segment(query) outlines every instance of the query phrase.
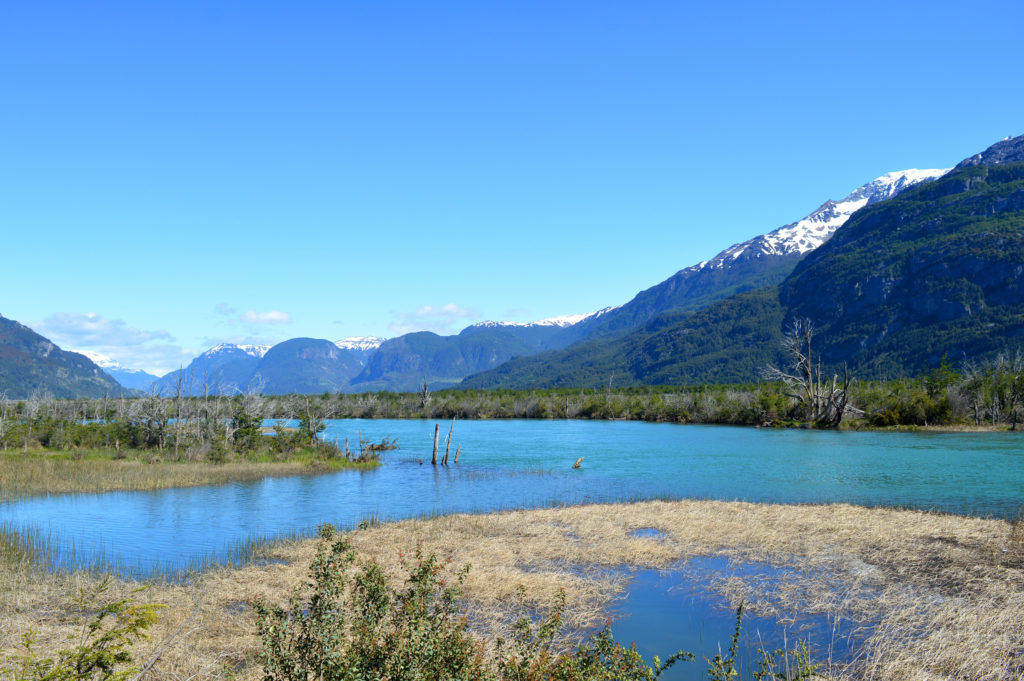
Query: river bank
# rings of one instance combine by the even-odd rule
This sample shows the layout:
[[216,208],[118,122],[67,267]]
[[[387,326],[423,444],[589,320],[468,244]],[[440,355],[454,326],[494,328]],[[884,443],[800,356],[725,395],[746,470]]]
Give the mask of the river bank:
[[[696,556],[722,556],[738,563],[756,563],[785,568],[761,576],[727,570],[709,581],[728,608],[743,599],[760,614],[824,613],[861,623],[870,631],[853,667],[830,670],[834,678],[913,679],[1017,679],[1024,668],[1024,528],[1007,521],[845,505],[785,505],[711,501],[677,501],[596,505],[472,515],[462,514],[368,526],[350,533],[361,560],[378,560],[390,575],[402,574],[402,562],[420,546],[444,559],[451,574],[466,564],[472,565],[465,583],[465,605],[474,631],[490,638],[503,634],[524,606],[542,612],[562,589],[567,595],[566,622],[576,632],[594,628],[604,620],[627,584],[629,569],[651,568],[673,569]],[[143,660],[176,631],[184,632],[154,669],[152,678],[259,678],[252,615],[244,603],[255,595],[278,601],[304,579],[315,545],[314,540],[277,543],[263,550],[259,565],[208,570],[180,584],[156,583],[136,598],[166,604],[152,642],[137,652]],[[71,628],[71,595],[99,579],[91,573],[48,574],[33,568],[32,557],[8,548],[0,565],[0,647],[9,652],[17,643],[16,632],[37,629],[42,648],[58,646]],[[131,580],[117,580],[113,592],[123,595],[140,586]],[[525,588],[525,604],[517,594],[520,584]]]

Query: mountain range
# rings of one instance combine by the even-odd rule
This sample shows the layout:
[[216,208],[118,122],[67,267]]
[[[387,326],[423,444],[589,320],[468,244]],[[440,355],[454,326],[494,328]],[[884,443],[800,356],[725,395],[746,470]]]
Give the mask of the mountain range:
[[321,339],[303,338],[292,339],[271,347],[222,344],[200,355],[186,367],[162,377],[153,385],[158,394],[172,395],[180,388],[184,394],[233,393],[255,390],[266,394],[336,392],[363,392],[383,390],[406,391],[418,390],[425,380],[434,389],[452,387],[469,375],[492,368],[514,357],[565,347],[578,338],[574,327],[587,316],[579,315],[529,323],[511,322],[484,322],[470,326],[455,335],[443,336],[429,332],[410,333],[396,338],[354,337],[333,342]]
[[[335,343],[336,351],[326,340],[294,339],[283,344],[287,349],[266,356],[232,350],[235,346],[221,345],[198,358],[182,372],[195,393],[196,377],[212,376],[216,391],[239,392],[251,387],[267,393],[341,391],[353,392],[418,390],[425,381],[434,389],[453,387],[471,376],[537,355],[547,358],[549,352],[627,333],[668,311],[692,312],[739,293],[783,281],[804,255],[822,244],[860,208],[891,198],[911,186],[940,177],[946,170],[911,170],[888,173],[860,187],[840,201],[827,201],[806,217],[748,241],[732,246],[710,260],[688,267],[622,305],[610,307],[591,314],[565,316],[533,322],[483,322],[469,326],[456,335],[443,336],[430,332],[415,332],[391,339],[348,339]],[[172,394],[179,375],[176,371],[156,383],[160,394]]]
[[447,337],[423,331],[394,338],[292,339],[271,347],[222,344],[195,358],[187,367],[159,378],[131,375],[99,355],[93,358],[128,388],[147,389],[147,379],[159,394],[234,393],[253,389],[270,394],[294,392],[416,390],[426,381],[433,389],[456,386],[512,388],[751,381],[766,364],[779,362],[783,331],[799,316],[813,320],[823,356],[830,363],[847,363],[863,374],[877,376],[913,374],[934,365],[943,356],[973,358],[1007,350],[1020,339],[1022,189],[1024,137],[1008,138],[948,169],[910,170],[884,174],[838,201],[829,200],[804,218],[728,248],[711,259],[683,269],[625,303],[593,313],[529,322],[482,322]]

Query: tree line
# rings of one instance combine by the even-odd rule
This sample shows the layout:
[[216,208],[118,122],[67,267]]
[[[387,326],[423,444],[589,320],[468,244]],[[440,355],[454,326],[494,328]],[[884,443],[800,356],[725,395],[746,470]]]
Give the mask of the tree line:
[[[617,389],[485,390],[422,390],[416,393],[377,393],[264,396],[258,394],[127,398],[55,399],[42,393],[25,400],[8,400],[0,393],[0,449],[157,449],[164,457],[216,459],[230,452],[269,452],[281,454],[303,447],[328,446],[319,436],[327,419],[584,419],[768,426],[836,425],[816,422],[815,408],[833,419],[837,409],[847,417],[844,422],[848,427],[939,426],[993,426],[1017,429],[1024,416],[1024,358],[1020,355],[954,367],[947,359],[919,378],[883,381],[831,380],[818,369],[811,373],[811,383],[832,390],[825,401],[784,380],[737,385],[654,386]],[[265,419],[290,419],[293,427],[276,426],[276,438],[265,437]]]

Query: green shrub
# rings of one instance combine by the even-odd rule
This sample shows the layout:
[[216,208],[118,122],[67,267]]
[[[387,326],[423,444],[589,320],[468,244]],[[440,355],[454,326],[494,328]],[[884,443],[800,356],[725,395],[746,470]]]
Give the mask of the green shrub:
[[257,598],[251,603],[256,615],[258,633],[262,647],[260,655],[266,681],[306,681],[313,678],[340,681],[371,679],[488,679],[481,646],[468,634],[465,618],[458,613],[458,588],[465,571],[460,572],[455,585],[446,585],[439,575],[440,567],[435,557],[418,554],[410,570],[407,589],[396,593],[388,587],[381,566],[371,562],[354,576],[349,573],[356,557],[346,537],[335,535],[331,526],[321,527],[321,541],[310,569],[310,583],[292,595],[286,609]]
[[126,598],[97,605],[113,582],[108,576],[90,591],[80,591],[75,600],[81,623],[76,645],[59,651],[52,657],[40,657],[33,648],[37,638],[31,630],[22,636],[21,653],[7,657],[0,669],[0,678],[16,681],[124,681],[139,674],[139,670],[132,665],[131,645],[140,639],[148,638],[146,630],[157,621],[156,610],[162,606],[154,604],[140,604]]

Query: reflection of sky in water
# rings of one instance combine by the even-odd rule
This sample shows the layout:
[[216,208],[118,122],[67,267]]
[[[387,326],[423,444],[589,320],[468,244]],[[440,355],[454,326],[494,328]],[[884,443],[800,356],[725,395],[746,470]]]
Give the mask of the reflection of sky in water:
[[[1010,517],[1016,514],[1024,487],[1024,449],[1013,433],[967,434],[869,433],[758,429],[621,422],[553,421],[456,421],[451,453],[462,444],[461,465],[435,468],[430,465],[434,421],[332,421],[325,436],[357,444],[359,431],[367,440],[396,437],[402,449],[385,453],[385,464],[378,470],[271,479],[212,487],[30,499],[0,506],[0,523],[32,529],[57,544],[68,555],[88,556],[100,551],[109,558],[144,570],[156,564],[178,565],[202,557],[225,554],[233,545],[247,538],[305,531],[325,521],[350,526],[371,515],[386,519],[454,511],[470,511],[665,496],[788,502],[842,501],[868,505],[889,505],[942,510],[954,513]],[[572,462],[583,455],[582,470],[571,470]],[[448,424],[442,424],[442,455]]]
[[[679,650],[691,652],[696,655],[694,662],[679,662],[661,676],[666,681],[703,681],[707,679],[707,661],[720,652],[726,654],[735,628],[736,614],[723,596],[708,589],[709,574],[754,576],[761,575],[774,576],[780,570],[758,564],[732,564],[724,558],[699,558],[691,561],[682,569],[670,571],[640,570],[633,573],[624,598],[614,609],[612,631],[617,641],[627,646],[635,642],[638,650],[649,661],[655,654],[664,659]],[[797,616],[782,627],[775,618],[756,616],[747,611],[743,615],[739,653],[742,678],[748,678],[757,668],[757,650],[793,649],[799,640],[806,641],[813,661],[831,660],[837,663],[848,662],[867,633],[848,622],[835,622],[824,616]]]

